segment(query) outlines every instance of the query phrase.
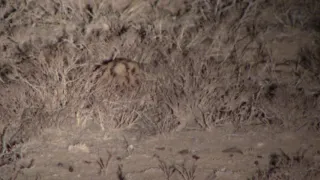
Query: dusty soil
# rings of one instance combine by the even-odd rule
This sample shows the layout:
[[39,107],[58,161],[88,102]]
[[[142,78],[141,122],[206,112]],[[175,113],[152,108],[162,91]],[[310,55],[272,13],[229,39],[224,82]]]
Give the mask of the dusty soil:
[[[117,131],[106,133],[100,133],[88,131],[72,132],[53,130],[46,130],[42,136],[27,143],[23,150],[28,153],[28,157],[18,162],[19,166],[26,166],[18,172],[17,179],[108,179],[113,180],[125,179],[129,180],[170,179],[194,179],[199,180],[228,179],[249,179],[258,171],[270,168],[270,162],[272,154],[281,156],[283,152],[292,158],[294,156],[299,156],[303,153],[303,161],[320,163],[320,137],[309,133],[285,132],[277,131],[273,129],[260,127],[249,129],[245,132],[235,132],[232,127],[212,128],[210,131],[194,131],[178,132],[150,137],[142,137],[137,133],[126,131]],[[289,173],[297,173],[296,179],[303,179],[305,174],[299,174],[304,170],[300,166],[296,167],[292,164],[282,168],[281,173],[269,172],[269,177],[289,177]],[[319,175],[310,179],[318,179]],[[171,174],[168,177],[165,173]]]

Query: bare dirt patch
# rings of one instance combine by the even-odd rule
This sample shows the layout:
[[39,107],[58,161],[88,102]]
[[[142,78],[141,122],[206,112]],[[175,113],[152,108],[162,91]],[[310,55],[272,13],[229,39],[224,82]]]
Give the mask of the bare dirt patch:
[[26,166],[32,162],[29,168],[19,169],[18,179],[93,179],[130,179],[135,180],[144,179],[269,179],[280,177],[284,179],[315,179],[319,177],[319,138],[309,138],[315,135],[305,133],[299,135],[293,132],[279,132],[266,128],[253,129],[242,133],[235,133],[232,128],[225,127],[206,131],[192,131],[154,136],[144,140],[126,131],[115,131],[107,133],[94,133],[89,131],[75,132],[66,132],[54,130],[46,130],[41,137],[35,139],[24,145],[23,152],[27,152],[28,156],[22,160],[17,161],[17,166]]

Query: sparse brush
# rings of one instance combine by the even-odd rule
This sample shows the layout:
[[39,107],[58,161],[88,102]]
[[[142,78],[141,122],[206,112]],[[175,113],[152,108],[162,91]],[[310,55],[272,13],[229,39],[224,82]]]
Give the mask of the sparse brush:
[[175,165],[170,165],[164,161],[159,158],[161,157],[157,157],[159,163],[159,167],[164,174],[166,179],[166,180],[170,180],[171,177],[176,170],[174,166]]
[[197,166],[194,164],[191,165],[191,167],[187,167],[186,163],[184,161],[183,164],[176,164],[175,167],[176,170],[184,180],[194,180],[195,178],[195,173]]
[[100,175],[104,175],[107,176],[108,167],[111,159],[112,157],[111,153],[109,151],[108,153],[108,157],[105,161],[100,157],[98,161],[97,159],[97,163],[99,166],[99,170],[98,174]]
[[[319,2],[315,0],[308,0],[302,3],[296,0],[283,1],[273,0],[226,0],[204,1],[200,0],[172,1],[107,1],[103,0],[95,1],[39,1],[33,0],[22,1],[0,1],[0,120],[2,124],[12,123],[16,127],[23,128],[18,133],[26,139],[39,134],[43,129],[51,126],[69,128],[73,126],[87,128],[96,125],[103,131],[116,128],[137,127],[145,134],[152,135],[189,129],[205,130],[231,122],[236,128],[254,125],[272,125],[296,129],[303,127],[319,129],[319,104],[317,100],[319,93],[319,49],[313,47],[319,47]],[[105,60],[109,58],[114,60],[120,57],[130,59],[131,63],[144,65],[146,76],[139,87],[127,88],[120,85],[133,80],[123,75],[117,83],[109,79],[112,73],[108,71],[106,79],[99,79],[93,70]],[[117,63],[110,63],[108,68],[101,69],[101,78],[108,69],[117,67]],[[122,63],[122,70],[128,71],[130,63]],[[186,178],[192,178],[192,170]],[[178,167],[183,174],[184,167]]]
[[[23,157],[23,155],[21,150],[22,144],[23,146],[23,141],[20,136],[20,131],[24,131],[20,129],[19,128],[16,132],[12,131],[13,128],[8,125],[2,130],[2,132],[0,137],[1,139],[1,146],[0,163],[0,167],[2,166],[16,163],[17,161]],[[11,131],[11,132],[9,131],[10,129]]]
[[[21,139],[20,135],[20,131],[25,131],[18,128],[17,132],[12,132],[13,128],[9,125],[8,125],[6,126],[5,126],[0,135],[0,141],[1,139],[0,146],[0,168],[3,168],[8,167],[7,171],[11,173],[10,175],[10,179],[17,179],[23,169],[27,169],[33,167],[34,163],[34,159],[32,159],[26,163],[22,163],[18,161],[22,159],[25,157],[24,151],[23,153],[22,148],[24,142]],[[2,175],[6,176],[4,175],[6,174],[1,174],[0,177],[2,180]]]
[[250,178],[248,178],[252,180],[257,179],[285,179],[313,179],[319,175],[320,173],[318,169],[319,164],[305,157],[308,149],[301,148],[293,154],[289,154],[285,153],[281,148],[279,153],[274,153],[270,154],[269,159],[269,167],[266,169],[258,169],[255,174]]
[[[299,130],[303,128],[319,131],[320,127],[319,113],[320,75],[319,35],[320,27],[320,3],[316,0],[219,0],[147,1],[143,0],[125,1],[114,1],[98,0],[94,1],[58,0],[43,1],[33,0],[24,1],[10,0],[0,0],[0,125],[11,125],[3,130],[1,136],[0,168],[4,165],[11,165],[22,157],[21,147],[26,140],[40,134],[43,129],[51,127],[68,128],[74,127],[83,129],[97,126],[99,130],[106,131],[117,128],[133,128],[145,135],[152,135],[185,130],[205,130],[231,123],[237,128],[260,125]],[[290,178],[300,172],[299,177],[307,179],[318,174],[319,165],[315,162],[304,161],[305,156],[293,156],[281,152],[271,156],[269,169],[260,169],[254,178],[267,179],[276,176],[278,171],[282,172],[281,177]],[[96,66],[103,64],[105,59],[115,59],[121,57],[128,59],[134,64],[143,64],[143,70],[146,74],[139,87],[123,87],[122,85],[136,79],[123,76],[115,82],[110,76],[115,76],[109,69],[116,68],[134,74],[128,63],[109,63],[108,68],[102,68],[98,75],[94,71]],[[167,180],[177,171],[184,180],[195,179],[196,165],[171,165],[159,159],[159,167],[164,173]],[[110,162],[111,154],[107,160],[100,158],[97,162],[100,174],[107,171]],[[121,165],[118,169],[118,180],[125,179]]]

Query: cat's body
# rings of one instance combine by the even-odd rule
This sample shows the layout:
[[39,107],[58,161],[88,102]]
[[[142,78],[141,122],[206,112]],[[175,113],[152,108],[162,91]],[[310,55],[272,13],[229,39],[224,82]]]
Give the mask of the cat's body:
[[125,58],[114,58],[116,59],[105,60],[100,64],[95,66],[94,70],[93,71],[94,75],[94,79],[95,79],[97,84],[107,84],[111,83],[111,85],[115,85],[119,87],[135,87],[139,85],[141,80],[141,78],[143,75],[142,68],[140,64],[132,60]]

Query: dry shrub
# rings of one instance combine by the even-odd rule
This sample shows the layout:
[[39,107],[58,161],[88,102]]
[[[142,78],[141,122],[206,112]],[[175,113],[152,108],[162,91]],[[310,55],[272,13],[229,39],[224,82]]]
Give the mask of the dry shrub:
[[264,169],[259,168],[251,178],[248,179],[253,180],[258,179],[265,180],[288,179],[292,179],[296,180],[303,179],[309,180],[318,179],[320,174],[319,169],[319,163],[307,157],[306,156],[307,150],[301,148],[296,152],[292,154],[288,154],[280,149],[279,152],[270,154],[268,168]]
[[[122,1],[117,4],[104,1],[30,1],[21,3],[17,1],[4,1],[0,6],[2,22],[0,29],[0,50],[1,99],[0,113],[4,115],[0,122],[18,127],[25,122],[32,128],[33,124],[41,129],[52,126],[67,127],[75,125],[85,128],[95,124],[101,129],[118,128],[136,125],[149,134],[164,133],[172,130],[195,129],[207,129],[211,127],[231,123],[237,128],[258,124],[279,125],[289,128],[313,127],[317,129],[319,125],[317,100],[319,88],[318,77],[319,45],[317,33],[319,29],[319,2],[310,0],[303,3],[294,0],[286,1],[199,1],[131,1]],[[120,91],[111,86],[92,84],[90,80],[94,65],[113,55],[129,58],[143,64],[147,74],[146,79],[139,88]],[[302,7],[302,11],[297,11],[297,7]]]

